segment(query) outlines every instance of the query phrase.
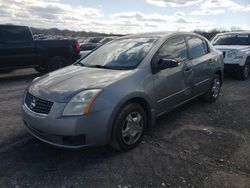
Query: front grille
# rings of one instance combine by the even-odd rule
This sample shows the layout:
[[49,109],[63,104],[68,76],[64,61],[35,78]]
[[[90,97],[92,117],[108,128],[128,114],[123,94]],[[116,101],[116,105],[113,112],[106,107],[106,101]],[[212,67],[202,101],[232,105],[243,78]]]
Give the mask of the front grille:
[[223,52],[223,58],[225,58],[226,54],[226,52]]
[[29,93],[27,93],[25,99],[25,103],[28,108],[32,111],[36,113],[45,114],[49,114],[51,108],[53,104],[53,102],[42,99],[39,98],[34,96]]

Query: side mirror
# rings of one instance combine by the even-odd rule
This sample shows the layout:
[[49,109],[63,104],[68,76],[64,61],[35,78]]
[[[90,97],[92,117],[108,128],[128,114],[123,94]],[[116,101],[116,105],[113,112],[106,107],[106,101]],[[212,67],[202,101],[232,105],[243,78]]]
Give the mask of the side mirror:
[[158,63],[158,69],[160,70],[164,70],[164,69],[177,67],[179,64],[180,63],[176,60],[172,59],[160,59]]

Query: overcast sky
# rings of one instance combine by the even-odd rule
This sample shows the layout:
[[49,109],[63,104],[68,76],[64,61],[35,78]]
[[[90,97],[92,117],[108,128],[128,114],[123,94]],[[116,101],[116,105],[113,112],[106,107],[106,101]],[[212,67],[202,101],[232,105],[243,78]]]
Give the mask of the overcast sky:
[[153,31],[157,31],[168,30],[166,31],[180,30],[191,31],[195,29],[208,30],[215,28],[229,28],[233,26],[239,27],[243,29],[250,30],[250,0],[0,0],[0,24],[10,23],[42,28],[50,28],[55,27],[62,29],[93,31],[109,33],[122,33],[120,34]]

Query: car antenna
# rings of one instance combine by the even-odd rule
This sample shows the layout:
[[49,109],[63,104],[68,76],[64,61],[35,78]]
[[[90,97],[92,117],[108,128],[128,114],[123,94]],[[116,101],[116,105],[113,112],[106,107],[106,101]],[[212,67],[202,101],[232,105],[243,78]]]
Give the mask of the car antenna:
[[178,27],[177,32],[178,32],[184,27]]

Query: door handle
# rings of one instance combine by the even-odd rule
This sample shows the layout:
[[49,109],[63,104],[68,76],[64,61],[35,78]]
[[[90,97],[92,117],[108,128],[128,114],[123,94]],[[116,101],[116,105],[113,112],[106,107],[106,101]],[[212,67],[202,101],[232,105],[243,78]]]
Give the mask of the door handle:
[[213,59],[209,59],[208,62],[209,63],[214,63],[214,60]]
[[187,67],[184,71],[185,72],[191,72],[192,70],[192,68],[191,67]]

